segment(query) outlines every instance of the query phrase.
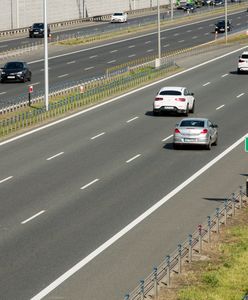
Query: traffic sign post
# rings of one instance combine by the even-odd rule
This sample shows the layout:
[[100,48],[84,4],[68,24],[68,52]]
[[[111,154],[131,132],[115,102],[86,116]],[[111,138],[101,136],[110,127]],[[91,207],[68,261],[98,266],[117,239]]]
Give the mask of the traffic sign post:
[[245,151],[248,152],[248,137],[246,137],[245,140]]
[[29,106],[31,106],[31,93],[33,93],[33,86],[31,85],[30,84],[29,89],[28,96]]

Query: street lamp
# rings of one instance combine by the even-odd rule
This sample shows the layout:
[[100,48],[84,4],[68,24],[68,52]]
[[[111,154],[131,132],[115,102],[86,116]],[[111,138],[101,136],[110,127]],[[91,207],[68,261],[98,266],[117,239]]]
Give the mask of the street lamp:
[[49,92],[48,79],[48,40],[47,15],[47,0],[44,0],[43,6],[44,12],[44,72],[45,76],[44,80],[45,84],[45,93],[44,97],[45,99],[45,103],[46,111],[48,111],[48,96]]
[[227,0],[225,0],[225,43],[227,43]]
[[160,30],[160,5],[159,0],[157,0],[157,4],[158,18],[158,62],[157,67],[159,67],[161,62],[161,45]]

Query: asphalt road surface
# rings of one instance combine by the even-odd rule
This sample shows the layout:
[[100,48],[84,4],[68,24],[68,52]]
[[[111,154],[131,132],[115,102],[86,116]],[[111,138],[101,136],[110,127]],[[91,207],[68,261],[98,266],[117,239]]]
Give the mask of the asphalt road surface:
[[[49,57],[49,83],[50,87],[64,88],[69,83],[75,83],[105,74],[106,69],[132,60],[151,55],[156,55],[157,51],[157,32],[142,34],[134,38],[129,38],[114,42],[110,42],[93,47],[82,47],[68,53],[68,48],[58,55],[53,55],[51,49]],[[221,17],[206,20],[194,22],[190,24],[178,26],[161,31],[161,46],[162,52],[185,48],[211,41],[214,39],[214,23]],[[17,102],[19,97],[27,97],[28,87],[29,83],[5,83],[0,85],[0,108]],[[40,58],[29,53],[28,60],[33,75],[32,83],[34,90],[43,94],[44,88],[44,63],[41,55]],[[234,32],[247,27],[247,12],[241,12],[230,15],[229,18],[232,22]]]
[[[0,212],[1,226],[0,245],[1,249],[0,264],[0,290],[4,300],[41,299],[37,294],[64,273],[90,254],[209,162],[248,132],[247,120],[247,76],[236,74],[237,58],[241,50],[230,55],[126,96],[114,102],[99,106],[66,121],[0,146],[0,190],[1,208]],[[157,264],[194,230],[197,224],[202,221],[215,210],[217,202],[223,202],[223,197],[218,201],[206,199],[200,198],[188,198],[170,199],[156,213],[157,218],[153,219],[154,214],[150,216],[132,230],[86,265],[66,283],[47,296],[47,299],[78,299],[111,300],[122,299],[125,293],[135,286],[138,281],[149,273],[153,265]],[[152,113],[152,102],[158,89],[163,85],[185,86],[194,92],[196,97],[196,117],[207,117],[219,125],[220,135],[219,144],[210,151],[198,149],[173,150],[171,136],[174,126],[181,118],[180,116],[166,116],[154,117]],[[231,159],[225,166],[239,174],[245,174],[245,164]],[[208,176],[204,181],[203,190],[207,199],[214,195],[211,183],[215,177]],[[237,181],[228,179],[228,188],[221,191],[231,193],[236,186]],[[228,175],[222,164],[216,166],[216,173],[223,170],[224,176]],[[219,176],[219,188],[226,183]],[[240,159],[244,156],[236,155]]]

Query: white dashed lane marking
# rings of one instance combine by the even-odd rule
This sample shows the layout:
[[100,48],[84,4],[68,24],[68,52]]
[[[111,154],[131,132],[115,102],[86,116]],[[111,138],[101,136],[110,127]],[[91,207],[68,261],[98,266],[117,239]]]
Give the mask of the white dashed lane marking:
[[149,49],[145,52],[150,52],[154,51],[154,49]]
[[172,135],[171,135],[167,137],[162,140],[162,142],[163,142],[171,138],[172,137],[174,136]]
[[135,46],[136,45],[132,45],[127,48],[134,48]]
[[117,50],[114,50],[110,51],[110,53],[114,53],[119,51]]
[[88,67],[84,69],[86,71],[94,68],[93,65],[92,67]]
[[81,190],[85,189],[98,181],[100,180],[98,179],[96,179],[94,180],[80,188]]
[[137,54],[133,54],[128,56],[129,58],[137,56],[135,55]]
[[63,152],[59,152],[61,153],[58,153],[46,159],[47,160],[49,161],[50,160],[57,157],[62,155],[63,154],[65,153]]
[[24,224],[32,220],[45,212],[45,210],[43,210],[41,211],[27,219],[21,222],[21,224]]
[[128,123],[129,123],[139,118],[139,116],[138,118],[137,116],[133,118],[125,122]]
[[93,140],[105,134],[105,132],[103,132],[95,136],[91,137],[91,140]]
[[228,76],[228,73],[224,74],[221,76],[222,78]]
[[206,82],[208,83],[203,84],[203,86],[206,86],[210,84],[210,82]]
[[0,95],[6,94],[6,92],[1,92]]
[[68,76],[70,74],[65,74],[58,76],[58,78],[62,78]]
[[126,163],[129,163],[137,158],[141,156],[141,154],[139,154],[135,156],[126,161]]
[[224,104],[220,106],[215,109],[218,110],[224,107],[225,105]]
[[116,62],[116,60],[111,60],[113,61],[106,62],[109,64]]
[[182,40],[178,41],[178,43],[181,43],[185,41],[186,40]]
[[242,97],[242,96],[246,93],[242,93],[237,96],[235,97],[238,98]]
[[13,176],[10,176],[8,177],[1,180],[0,179],[0,183],[2,183],[9,180],[13,178]]
[[92,59],[98,57],[98,55],[92,55],[94,56],[90,56],[89,59]]
[[74,60],[74,61],[67,62],[67,64],[73,64],[77,61]]
[[145,44],[147,44],[151,43],[151,41],[146,41]]

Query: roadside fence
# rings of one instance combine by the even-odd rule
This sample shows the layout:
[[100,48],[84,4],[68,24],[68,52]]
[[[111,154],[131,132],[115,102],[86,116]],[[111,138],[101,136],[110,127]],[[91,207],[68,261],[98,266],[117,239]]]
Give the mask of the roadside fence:
[[[136,72],[131,72],[127,75],[123,76],[124,75],[117,76],[113,78],[107,78],[97,81],[92,81],[87,84],[75,87],[74,93],[69,94],[62,99],[52,102],[50,102],[48,111],[47,112],[44,106],[44,102],[40,103],[41,107],[32,107],[31,110],[19,113],[12,107],[13,111],[9,111],[9,117],[0,121],[0,137],[3,137],[15,132],[18,130],[26,128],[32,125],[37,125],[41,124],[46,120],[55,118],[61,116],[66,113],[84,106],[88,106],[105,100],[110,97],[139,86],[146,82],[152,81],[159,77],[164,76],[169,72],[176,69],[177,67],[173,61],[169,61],[159,68],[144,68]],[[28,106],[28,101],[24,102],[20,108]]]
[[245,207],[248,207],[247,198],[248,194],[247,185],[246,183],[246,191],[244,187],[240,186],[238,191],[225,200],[224,203],[221,207],[217,207],[214,213],[206,218],[206,220],[203,224],[199,224],[197,230],[191,234],[189,234],[187,239],[183,243],[179,244],[174,252],[166,256],[163,262],[159,266],[155,266],[150,274],[144,279],[140,280],[139,285],[132,291],[124,296],[124,300],[143,300],[146,298],[158,300],[159,290],[160,286],[167,287],[171,287],[171,276],[181,275],[183,264],[191,264],[195,256],[201,254],[205,243],[210,244],[214,236],[219,235],[221,227],[226,225],[229,219],[235,215],[237,211]]

